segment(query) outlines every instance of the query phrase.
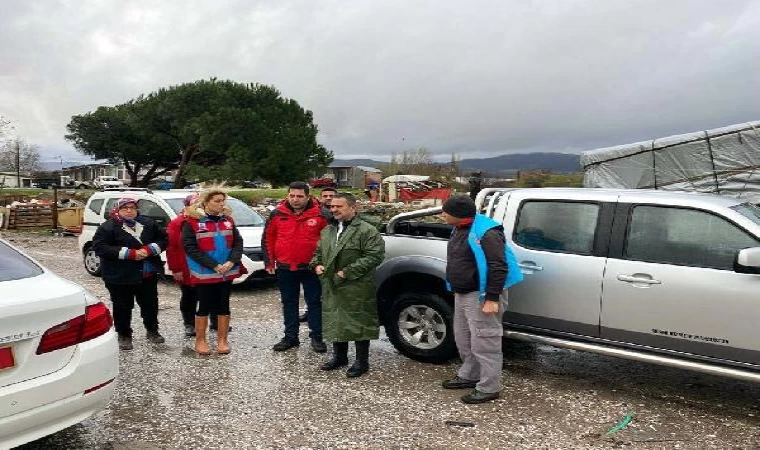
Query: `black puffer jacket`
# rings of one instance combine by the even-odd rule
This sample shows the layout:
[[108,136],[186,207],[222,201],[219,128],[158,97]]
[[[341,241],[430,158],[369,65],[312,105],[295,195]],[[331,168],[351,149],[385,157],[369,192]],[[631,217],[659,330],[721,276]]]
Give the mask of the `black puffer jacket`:
[[[453,292],[458,293],[476,292],[480,289],[478,268],[475,257],[468,241],[470,226],[460,228],[456,228],[449,241],[447,249],[447,277]],[[487,270],[486,291],[486,299],[497,301],[504,287],[508,270],[505,254],[505,239],[503,228],[499,226],[486,231],[479,242],[485,254]]]
[[[120,259],[120,253],[124,247],[137,250],[148,244],[157,244],[163,252],[167,245],[167,235],[163,229],[151,219],[139,215],[135,220],[142,225],[141,242],[124,230],[122,223],[111,218],[99,226],[93,239],[93,249],[101,261],[101,271],[102,277],[106,283],[119,284],[138,284],[142,282],[143,276],[143,268],[145,260],[138,261],[136,260]],[[163,263],[158,255],[147,258],[153,267],[154,272],[163,271]]]

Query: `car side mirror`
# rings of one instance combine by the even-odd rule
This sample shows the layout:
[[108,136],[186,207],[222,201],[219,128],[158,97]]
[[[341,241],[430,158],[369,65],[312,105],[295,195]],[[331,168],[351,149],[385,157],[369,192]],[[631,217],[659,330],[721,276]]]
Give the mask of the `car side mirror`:
[[735,272],[741,273],[760,274],[760,247],[741,249],[737,254],[736,260],[734,266]]

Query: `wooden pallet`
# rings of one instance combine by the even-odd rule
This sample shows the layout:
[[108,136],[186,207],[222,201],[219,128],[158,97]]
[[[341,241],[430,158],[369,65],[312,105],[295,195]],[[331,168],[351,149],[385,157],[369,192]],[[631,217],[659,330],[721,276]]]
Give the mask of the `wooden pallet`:
[[8,229],[38,228],[43,227],[54,228],[53,219],[53,213],[50,206],[30,205],[19,205],[14,208],[10,208],[7,226]]

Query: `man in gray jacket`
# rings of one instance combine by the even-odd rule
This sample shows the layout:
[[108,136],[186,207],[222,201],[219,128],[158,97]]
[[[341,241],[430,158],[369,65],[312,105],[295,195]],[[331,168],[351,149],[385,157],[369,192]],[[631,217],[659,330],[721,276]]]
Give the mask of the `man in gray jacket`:
[[456,226],[447,247],[447,279],[455,296],[454,320],[453,324],[456,344],[463,363],[455,378],[442,382],[445,389],[458,389],[471,388],[471,392],[462,397],[463,402],[473,404],[488,402],[499,398],[501,388],[502,354],[502,315],[506,308],[507,292],[505,288],[508,271],[505,238],[502,226],[485,216],[476,214],[476,206],[469,196],[460,195],[449,198],[443,205],[443,216],[447,223]]

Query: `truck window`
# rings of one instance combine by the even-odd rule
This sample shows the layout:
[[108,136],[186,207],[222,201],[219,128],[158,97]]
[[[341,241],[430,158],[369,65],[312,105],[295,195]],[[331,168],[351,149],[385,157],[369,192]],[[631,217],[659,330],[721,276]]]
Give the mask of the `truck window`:
[[520,207],[513,237],[513,241],[520,246],[532,249],[589,255],[593,253],[593,246],[600,205],[593,203],[551,201],[527,201]]
[[725,270],[733,270],[733,263],[737,253],[740,249],[758,246],[758,240],[722,217],[702,211],[682,208],[643,205],[634,207],[632,211],[625,245],[624,256],[628,259],[659,263],[720,269]]

